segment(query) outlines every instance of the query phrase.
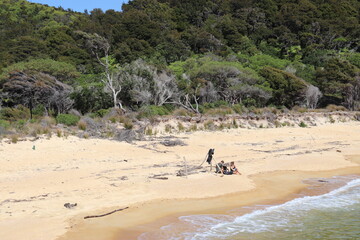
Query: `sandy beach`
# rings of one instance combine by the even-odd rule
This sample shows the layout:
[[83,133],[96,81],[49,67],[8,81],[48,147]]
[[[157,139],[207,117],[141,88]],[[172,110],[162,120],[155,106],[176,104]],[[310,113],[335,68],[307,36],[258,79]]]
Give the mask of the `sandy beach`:
[[[319,178],[350,174],[360,174],[360,121],[325,123],[306,128],[294,127],[251,129],[232,129],[214,132],[202,131],[172,135],[171,139],[181,140],[185,145],[167,146],[161,144],[166,137],[150,138],[146,141],[138,141],[130,143],[99,139],[82,139],[70,136],[66,138],[54,136],[50,139],[39,139],[35,141],[22,141],[15,144],[9,144],[5,141],[0,142],[0,239],[8,240],[17,239],[134,239],[141,232],[150,231],[183,214],[208,213],[221,212],[232,207],[282,201],[292,197],[307,186],[301,180],[311,178]],[[214,161],[235,162],[242,175],[222,176],[207,171],[207,164],[195,174],[184,176],[177,176],[178,172],[201,165],[209,148],[215,148]],[[125,207],[129,208],[101,218],[84,219],[85,216],[104,214]],[[65,203],[78,204],[71,209],[64,207]]]

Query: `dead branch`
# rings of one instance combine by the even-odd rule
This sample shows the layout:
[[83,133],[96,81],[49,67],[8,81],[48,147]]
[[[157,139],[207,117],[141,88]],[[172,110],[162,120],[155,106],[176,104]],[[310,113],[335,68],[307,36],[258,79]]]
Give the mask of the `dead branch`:
[[111,212],[100,215],[85,216],[84,219],[93,218],[97,218],[106,216],[114,213],[120,211],[122,211],[129,208],[130,207],[126,207],[124,208],[118,209]]

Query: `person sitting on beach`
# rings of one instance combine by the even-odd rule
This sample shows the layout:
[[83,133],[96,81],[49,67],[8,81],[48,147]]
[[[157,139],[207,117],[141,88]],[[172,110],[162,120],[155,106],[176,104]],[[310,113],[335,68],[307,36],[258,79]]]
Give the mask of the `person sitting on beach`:
[[241,175],[241,174],[236,167],[233,161],[230,163],[230,168],[231,174],[234,174]]
[[224,174],[227,170],[227,168],[223,160],[221,162],[216,165],[216,173],[220,173]]

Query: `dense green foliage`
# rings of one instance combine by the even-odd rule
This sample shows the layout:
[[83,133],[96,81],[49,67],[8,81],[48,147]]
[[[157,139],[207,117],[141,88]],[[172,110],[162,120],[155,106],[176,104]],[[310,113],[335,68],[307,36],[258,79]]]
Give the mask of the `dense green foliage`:
[[[24,0],[2,0],[0,6],[0,106],[10,107],[21,103],[31,108],[41,104],[49,110],[53,108],[55,114],[65,112],[70,105],[82,113],[93,112],[114,106],[110,89],[103,80],[104,76],[121,79],[121,93],[115,96],[125,109],[140,110],[145,115],[168,114],[160,105],[170,104],[199,112],[212,102],[224,101],[232,105],[262,107],[268,105],[291,108],[297,105],[316,107],[319,99],[320,106],[331,104],[343,105],[349,109],[360,109],[360,55],[359,51],[360,33],[360,2],[356,0],[333,1],[301,0],[130,0],[128,4],[124,4],[121,12],[110,10],[104,12],[99,9],[83,13],[31,3]],[[47,83],[39,73],[46,74],[67,85],[62,88],[71,90],[71,95],[59,90],[41,94],[35,99],[24,101],[24,96],[30,98],[38,88],[44,90]],[[25,71],[30,81],[27,94],[20,94],[18,86],[15,92],[11,72]],[[111,68],[104,68],[103,63],[111,63]],[[57,99],[49,98],[56,93]],[[312,92],[307,91],[312,84]],[[69,97],[68,101],[58,101]],[[60,102],[65,106],[55,106]],[[15,94],[21,100],[14,99]]]
[[69,114],[59,114],[56,118],[57,123],[64,124],[68,126],[75,126],[78,122],[80,119],[81,118],[75,115]]

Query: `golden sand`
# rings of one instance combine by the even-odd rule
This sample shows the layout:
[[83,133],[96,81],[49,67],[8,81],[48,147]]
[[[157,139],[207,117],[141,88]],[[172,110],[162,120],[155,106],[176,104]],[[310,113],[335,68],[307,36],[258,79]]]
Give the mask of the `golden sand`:
[[[165,147],[156,140],[127,143],[98,139],[60,138],[54,137],[49,140],[26,141],[15,144],[8,144],[3,141],[0,146],[0,239],[47,239],[132,239],[142,232],[155,229],[180,215],[202,213],[218,213],[236,207],[259,203],[285,201],[305,187],[301,180],[312,177],[326,177],[354,173],[360,174],[360,122],[355,122],[329,124],[308,128],[244,129],[235,129],[219,132],[201,132],[177,134],[176,137],[188,145],[184,146]],[[229,162],[234,160],[242,175],[228,176],[221,177],[212,173],[204,172],[183,177],[176,176],[177,172],[185,167],[184,158],[188,167],[200,165],[209,148],[215,148],[215,160]],[[101,214],[125,207],[130,208],[102,218],[84,219],[84,216]],[[69,209],[64,207],[64,203],[77,203],[76,207]],[[168,180],[154,179],[153,175],[163,176]]]

